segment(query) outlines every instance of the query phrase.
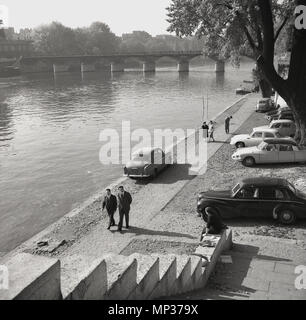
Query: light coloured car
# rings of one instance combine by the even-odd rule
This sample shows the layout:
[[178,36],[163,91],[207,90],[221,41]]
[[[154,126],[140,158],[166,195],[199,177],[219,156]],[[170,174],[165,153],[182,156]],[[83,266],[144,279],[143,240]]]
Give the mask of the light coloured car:
[[272,100],[269,98],[263,98],[259,100],[256,105],[256,112],[266,112],[271,110],[275,108],[274,107]]
[[158,173],[168,166],[169,162],[163,150],[159,148],[143,148],[136,151],[132,156],[132,160],[128,162],[124,168],[124,175],[130,177],[135,178],[156,177]]
[[291,136],[289,137],[294,137],[296,130],[296,125],[294,121],[286,119],[282,119],[284,120],[274,120],[271,122],[269,126],[263,126],[255,128],[253,128],[258,130],[271,129],[277,129],[279,133],[282,137],[286,137]]
[[259,146],[255,147],[245,148],[237,150],[232,156],[233,160],[242,162],[246,166],[252,166],[256,164],[281,163],[291,163],[306,162],[306,150],[298,146],[295,142],[284,139],[265,139]]
[[263,128],[254,128],[251,134],[245,134],[237,135],[233,136],[230,142],[231,146],[235,146],[238,148],[250,147],[254,146],[258,146],[264,139],[269,138],[281,138],[281,136],[277,129]]

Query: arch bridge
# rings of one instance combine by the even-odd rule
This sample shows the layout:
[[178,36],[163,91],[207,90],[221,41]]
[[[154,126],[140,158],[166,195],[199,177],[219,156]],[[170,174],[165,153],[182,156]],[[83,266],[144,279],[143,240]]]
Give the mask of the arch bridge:
[[[100,62],[109,64],[112,72],[123,72],[125,67],[125,61],[128,59],[136,59],[143,63],[143,72],[154,72],[156,69],[156,63],[160,58],[167,57],[171,58],[177,61],[177,68],[178,72],[189,72],[189,64],[192,59],[199,56],[203,56],[203,51],[160,51],[158,52],[147,52],[125,53],[120,53],[108,55],[85,55],[81,56],[77,55],[65,56],[43,56],[23,57],[20,61],[21,70],[25,73],[32,72],[48,72],[53,71],[54,73],[71,71],[72,70],[81,70],[81,72],[86,72],[95,71]],[[215,72],[225,72],[224,68],[225,62],[214,57],[208,57],[215,61]]]

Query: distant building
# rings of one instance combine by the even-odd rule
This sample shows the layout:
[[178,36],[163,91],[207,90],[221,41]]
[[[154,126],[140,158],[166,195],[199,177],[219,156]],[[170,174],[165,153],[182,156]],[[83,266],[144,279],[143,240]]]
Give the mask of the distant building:
[[12,40],[0,39],[0,58],[17,58],[23,56],[29,56],[33,52],[32,47],[32,43],[31,41],[23,40]]

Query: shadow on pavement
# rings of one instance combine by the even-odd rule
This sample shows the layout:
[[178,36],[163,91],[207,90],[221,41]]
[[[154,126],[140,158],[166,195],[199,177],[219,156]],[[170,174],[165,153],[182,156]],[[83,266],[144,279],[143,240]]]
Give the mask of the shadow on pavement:
[[[194,237],[188,234],[179,233],[166,231],[161,231],[148,229],[135,227],[134,228],[133,226],[128,229],[124,229],[124,227],[121,232],[123,234],[129,233],[134,234],[137,236],[149,235],[156,236],[172,237],[176,237],[192,239],[193,240],[198,238],[196,237]],[[118,231],[114,229],[115,230],[111,230],[111,232],[118,232]]]

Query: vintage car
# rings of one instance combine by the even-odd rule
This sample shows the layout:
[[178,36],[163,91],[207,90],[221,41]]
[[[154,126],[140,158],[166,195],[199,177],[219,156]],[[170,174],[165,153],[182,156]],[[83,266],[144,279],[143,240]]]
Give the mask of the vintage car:
[[284,224],[292,224],[298,219],[302,219],[306,218],[306,195],[294,187],[291,183],[284,179],[263,177],[257,178],[250,178],[239,181],[232,190],[220,191],[210,191],[200,193],[197,198],[197,212],[203,216],[204,220],[207,219],[205,211],[205,208],[210,207],[214,208],[219,214],[221,218],[225,219],[238,218],[272,218],[279,221]]
[[272,110],[266,113],[264,117],[268,120],[270,121],[271,117],[272,116],[276,115],[282,112],[288,112],[292,110],[287,106],[285,107],[281,107],[278,105],[275,110]]
[[135,152],[132,156],[132,160],[127,163],[124,168],[124,175],[134,178],[155,177],[157,176],[159,172],[166,168],[169,163],[163,150],[159,148],[143,148]]
[[233,136],[230,142],[231,145],[236,147],[237,148],[242,148],[247,147],[258,146],[264,139],[269,138],[280,138],[281,136],[277,129],[263,128],[254,128],[251,134],[242,134]]
[[259,100],[256,105],[256,112],[267,112],[272,110],[276,108],[275,107],[271,99],[269,98],[263,98]]
[[242,162],[246,166],[253,166],[256,164],[279,163],[291,163],[306,162],[306,150],[298,146],[294,140],[290,141],[287,139],[265,139],[259,146],[255,147],[245,148],[237,150],[232,156],[233,160]]
[[268,117],[268,121],[279,120],[286,119],[294,121],[294,117],[292,111],[290,110],[279,110],[277,114],[274,114]]
[[293,137],[295,136],[296,128],[295,122],[291,120],[283,119],[285,120],[273,120],[270,124],[269,126],[263,126],[255,128],[256,129],[260,130],[265,129],[277,129],[279,133],[282,137],[289,137],[287,136]]

